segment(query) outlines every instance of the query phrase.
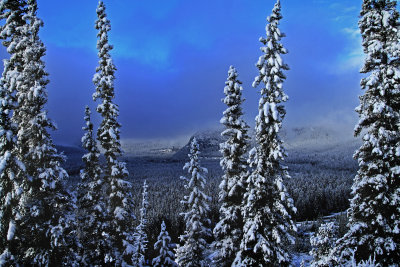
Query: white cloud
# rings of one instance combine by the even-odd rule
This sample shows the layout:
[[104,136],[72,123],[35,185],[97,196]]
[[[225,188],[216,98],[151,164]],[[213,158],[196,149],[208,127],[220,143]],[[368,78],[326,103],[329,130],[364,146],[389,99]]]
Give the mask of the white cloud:
[[352,39],[358,39],[356,38],[360,37],[360,33],[358,28],[344,28],[343,31],[344,32],[348,34]]
[[328,67],[330,71],[336,74],[342,74],[350,71],[357,72],[361,69],[364,61],[364,55],[361,43],[362,41],[358,28],[359,10],[361,6],[362,0],[333,0],[329,1],[321,0],[314,0],[314,2],[318,2],[321,4],[325,4],[330,11],[330,17],[332,24],[332,29],[335,33],[343,42],[341,46],[335,51],[336,57],[335,61]]
[[351,70],[360,70],[364,61],[365,56],[363,52],[362,45],[362,41],[360,33],[358,28],[345,28],[342,30],[349,42],[347,47],[343,53],[339,54],[339,71],[345,72]]

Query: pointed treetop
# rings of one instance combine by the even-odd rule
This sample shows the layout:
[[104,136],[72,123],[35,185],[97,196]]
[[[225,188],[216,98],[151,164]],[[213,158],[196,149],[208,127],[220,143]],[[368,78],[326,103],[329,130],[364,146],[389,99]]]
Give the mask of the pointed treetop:
[[267,17],[267,21],[271,23],[273,23],[274,20],[280,20],[282,17],[281,12],[280,14],[281,8],[280,0],[277,0],[272,11],[272,13],[271,15]]
[[194,136],[191,143],[191,148],[193,151],[197,151],[199,149],[197,140]]

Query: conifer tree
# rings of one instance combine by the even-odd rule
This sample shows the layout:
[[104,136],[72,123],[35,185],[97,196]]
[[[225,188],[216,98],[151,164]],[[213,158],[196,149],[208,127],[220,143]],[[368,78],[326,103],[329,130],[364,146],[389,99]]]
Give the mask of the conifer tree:
[[5,62],[5,69],[3,73],[0,86],[0,254],[0,266],[9,266],[17,264],[19,255],[18,250],[19,246],[16,234],[21,216],[19,207],[20,197],[23,191],[21,186],[25,171],[25,166],[17,157],[14,152],[14,148],[16,143],[16,127],[10,122],[10,115],[13,108],[13,102],[10,93],[10,85],[15,83],[15,76],[13,81],[8,82],[3,79],[10,74],[8,68],[6,60]]
[[97,19],[94,27],[99,31],[97,35],[98,39],[97,44],[99,63],[94,76],[93,81],[96,87],[96,91],[93,95],[94,100],[101,99],[97,107],[97,111],[102,116],[102,120],[97,132],[97,138],[103,150],[107,165],[103,168],[104,178],[107,185],[107,192],[108,200],[107,207],[109,226],[104,233],[105,237],[110,239],[113,249],[104,259],[105,263],[118,265],[123,264],[130,264],[131,256],[125,254],[132,251],[132,245],[133,221],[135,218],[133,214],[133,208],[131,192],[131,184],[126,180],[129,174],[125,163],[117,159],[121,155],[120,132],[120,125],[117,120],[119,113],[118,107],[113,101],[115,95],[114,91],[115,69],[110,53],[113,46],[108,43],[108,33],[111,29],[110,22],[107,18],[104,2],[100,0],[97,9]]
[[310,238],[310,242],[312,247],[313,247],[310,253],[313,258],[312,263],[311,261],[311,266],[329,266],[329,260],[330,254],[333,248],[338,237],[338,226],[333,222],[328,222],[330,223],[325,223],[320,226],[317,233]]
[[286,111],[283,104],[288,98],[282,88],[282,84],[286,77],[283,73],[288,67],[282,60],[281,55],[288,53],[279,40],[285,35],[279,31],[278,24],[282,18],[280,1],[278,0],[273,9],[271,14],[267,19],[269,23],[266,28],[268,38],[259,38],[263,45],[260,49],[263,53],[256,65],[259,70],[259,74],[255,79],[252,87],[256,87],[261,83],[263,84],[256,122],[256,147],[250,151],[250,165],[253,169],[247,180],[247,190],[245,197],[243,211],[244,223],[243,236],[239,251],[233,263],[237,266],[285,266],[290,265],[290,257],[287,250],[287,242],[293,243],[294,239],[290,232],[296,230],[296,226],[291,217],[296,210],[283,182],[283,178],[289,178],[287,168],[280,165],[285,154],[279,134]]
[[238,74],[234,67],[230,66],[228,73],[228,79],[225,83],[224,92],[226,96],[223,100],[227,107],[220,122],[227,128],[220,134],[228,139],[224,143],[220,144],[220,150],[223,156],[220,162],[220,164],[224,171],[224,174],[220,185],[219,200],[221,204],[220,211],[220,220],[214,228],[214,235],[216,239],[214,247],[217,251],[214,261],[220,266],[231,266],[237,252],[239,248],[244,224],[241,212],[241,208],[246,188],[246,179],[248,175],[246,160],[244,159],[244,155],[247,151],[249,138],[247,133],[248,127],[242,118],[243,113],[241,106],[243,101],[242,96],[242,88],[241,83],[237,78]]
[[21,69],[21,62],[22,50],[18,45],[21,40],[21,26],[25,23],[22,18],[24,10],[20,4],[13,1],[3,1],[0,2],[0,19],[6,20],[0,31],[0,37],[3,41],[3,43],[10,55],[10,58],[4,60],[4,67],[0,83],[0,266],[9,266],[19,264],[19,233],[18,228],[21,216],[19,207],[20,203],[20,197],[23,191],[21,185],[25,175],[25,166],[19,159],[15,152],[17,129],[16,125],[11,122],[11,117],[15,104],[15,100],[13,96],[16,92],[16,88]]
[[364,95],[360,96],[360,104],[356,109],[360,119],[355,129],[355,136],[363,135],[363,143],[354,156],[358,161],[359,169],[352,186],[352,197],[348,211],[349,225],[349,230],[343,238],[339,240],[335,250],[336,259],[342,263],[350,258],[353,251],[355,260],[359,262],[375,256],[376,263],[385,266],[400,263],[400,119],[400,67],[399,26],[399,13],[396,7],[396,1],[390,0],[363,0],[359,23],[363,44],[364,52],[366,56],[364,65],[360,72],[367,75],[361,81],[361,88],[365,90]]
[[68,176],[66,172],[60,165],[64,157],[58,153],[51,139],[48,129],[55,129],[54,125],[48,118],[44,107],[47,101],[47,95],[46,86],[48,82],[42,59],[46,50],[38,35],[39,30],[43,23],[36,15],[37,11],[37,3],[33,0],[26,1],[1,1],[2,18],[7,20],[6,25],[12,23],[11,31],[7,32],[10,42],[8,51],[11,57],[9,67],[18,77],[15,87],[16,92],[15,97],[17,101],[12,114],[12,123],[17,126],[17,142],[13,149],[15,154],[25,165],[27,177],[22,182],[23,192],[20,199],[20,206],[21,218],[19,227],[20,237],[19,255],[23,264],[52,264],[69,261],[74,257],[71,250],[75,243],[73,236],[74,227],[72,215],[73,201],[63,187],[62,180]]
[[178,265],[183,267],[190,266],[205,266],[204,252],[207,244],[205,239],[211,235],[211,231],[208,227],[211,221],[207,218],[207,214],[209,211],[209,207],[208,203],[210,199],[203,191],[206,181],[205,175],[208,173],[207,169],[200,166],[199,157],[199,145],[194,137],[191,141],[189,159],[191,160],[185,164],[184,169],[187,169],[191,176],[190,180],[184,177],[180,177],[188,183],[184,186],[188,193],[181,202],[184,206],[186,211],[182,213],[185,223],[185,230],[184,234],[180,236],[180,240],[184,245],[178,245],[176,252],[176,261]]
[[163,221],[161,225],[161,230],[156,243],[154,245],[154,249],[159,251],[159,256],[158,256],[152,260],[152,263],[154,267],[177,267],[177,265],[175,261],[174,260],[174,253],[170,250],[169,246],[171,242],[171,239],[166,228],[164,221]]
[[145,265],[145,259],[147,247],[147,243],[148,243],[146,231],[148,219],[147,216],[147,210],[149,205],[148,200],[148,194],[147,190],[148,186],[145,180],[143,185],[142,200],[142,206],[140,210],[141,214],[140,222],[136,229],[134,236],[134,243],[133,250],[134,248],[133,259],[133,264],[140,267]]
[[99,163],[99,151],[97,147],[96,141],[93,135],[93,124],[90,118],[90,109],[86,105],[85,112],[85,127],[82,129],[86,132],[82,138],[82,146],[87,152],[82,158],[84,166],[80,173],[81,181],[78,187],[78,200],[79,216],[78,214],[79,241],[82,246],[81,250],[82,264],[101,265],[104,261],[105,254],[112,249],[108,240],[104,238],[102,234],[107,227],[106,209],[103,191],[104,182],[101,176],[101,169]]

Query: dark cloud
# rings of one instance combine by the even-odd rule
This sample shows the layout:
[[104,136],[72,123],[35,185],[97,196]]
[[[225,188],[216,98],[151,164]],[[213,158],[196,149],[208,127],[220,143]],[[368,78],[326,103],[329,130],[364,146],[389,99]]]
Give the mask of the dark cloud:
[[[258,37],[265,35],[266,18],[270,13],[275,1],[243,1],[237,0],[225,1],[140,1],[116,0],[106,2],[112,26],[110,41],[114,46],[113,55],[117,69],[116,78],[116,101],[119,105],[122,136],[126,138],[153,138],[181,136],[203,128],[217,126],[224,107],[221,102],[228,67],[233,64],[238,70],[244,89],[246,118],[252,125],[257,111],[258,91],[250,86],[257,72],[254,65],[260,55]],[[332,1],[282,1],[284,18],[280,27],[288,36],[282,41],[290,53],[284,58],[292,69],[287,73],[288,79],[284,85],[290,99],[287,105],[288,112],[286,124],[309,124],[326,120],[334,124],[342,120],[347,123],[354,123],[354,108],[358,100],[360,76],[356,67],[340,68],[351,55],[346,54],[354,45],[354,38],[349,38],[343,28],[353,29],[357,27],[357,16],[361,1],[344,1]],[[96,47],[96,32],[93,28],[97,1],[68,1],[61,6],[57,1],[38,0],[39,14],[45,22],[41,35],[48,49],[46,60],[51,82],[48,87],[49,93],[48,114],[58,123],[59,129],[54,135],[57,142],[78,143],[82,134],[84,105],[88,104],[94,109],[95,105],[91,97],[94,87],[91,81],[97,64]]]

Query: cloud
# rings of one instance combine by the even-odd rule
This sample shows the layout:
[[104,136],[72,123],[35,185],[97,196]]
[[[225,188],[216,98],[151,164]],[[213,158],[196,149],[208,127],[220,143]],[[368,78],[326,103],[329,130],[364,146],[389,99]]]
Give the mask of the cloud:
[[344,24],[352,23],[356,23],[356,22],[358,18],[358,13],[359,7],[355,5],[354,4],[354,0],[348,1],[350,0],[344,0],[346,1],[342,1],[330,2],[329,8],[332,10],[332,14],[333,14],[337,15],[332,19],[337,23]]
[[358,28],[348,28],[348,27],[343,29],[343,32],[347,33],[352,39],[358,39],[356,38],[360,37],[360,33]]
[[[244,110],[249,123],[253,123],[257,111],[259,95],[251,85],[257,70],[254,65],[260,55],[258,37],[265,35],[265,18],[270,12],[274,2],[256,0],[249,4],[239,0],[229,1],[199,2],[176,0],[167,1],[159,0],[138,1],[124,0],[107,0],[107,10],[112,26],[110,42],[114,47],[112,55],[118,70],[116,74],[116,102],[120,108],[120,121],[123,126],[121,132],[123,138],[170,138],[189,134],[211,125],[218,125],[224,107],[221,101],[227,68],[233,64],[238,70],[243,83],[245,99]],[[316,114],[328,114],[334,110],[342,110],[352,115],[359,87],[359,74],[357,69],[362,61],[361,40],[357,27],[358,11],[354,0],[341,0],[342,5],[330,7],[330,3],[339,1],[317,0],[307,2],[293,1],[283,6],[282,31],[288,35],[283,41],[290,52],[285,58],[291,69],[284,87],[289,95],[287,124],[312,122],[317,119]],[[72,0],[58,13],[54,13],[57,1],[42,0],[41,14],[46,26],[41,32],[43,40],[48,46],[47,60],[51,81],[48,87],[50,116],[61,126],[55,136],[62,142],[76,142],[80,140],[84,105],[89,104],[96,107],[90,97],[94,89],[91,80],[97,63],[96,34],[94,27],[96,2]],[[343,115],[332,115],[332,121],[343,121]],[[83,6],[76,12],[78,4]]]
[[145,39],[139,40],[135,38],[131,38],[123,35],[118,35],[112,37],[114,45],[113,56],[124,59],[133,59],[141,64],[153,66],[156,69],[166,69],[171,67],[171,43],[169,39],[165,37],[159,36],[154,36],[150,39]]
[[357,10],[359,9],[355,6],[351,6],[346,8],[345,7],[344,12],[352,12]]
[[362,39],[358,28],[349,28],[347,27],[342,29],[343,35],[344,33],[347,40],[347,45],[342,53],[340,53],[338,57],[337,68],[336,70],[339,72],[346,72],[350,70],[360,70],[364,61],[365,57],[362,47]]
[[358,26],[359,10],[362,1],[358,0],[357,1],[359,5],[355,5],[355,0],[344,0],[340,1],[333,1],[328,5],[334,15],[332,18],[332,26],[343,41],[342,47],[337,52],[336,58],[334,63],[330,69],[333,74],[342,74],[351,71],[359,71],[364,61],[364,55],[362,47],[362,41]]

